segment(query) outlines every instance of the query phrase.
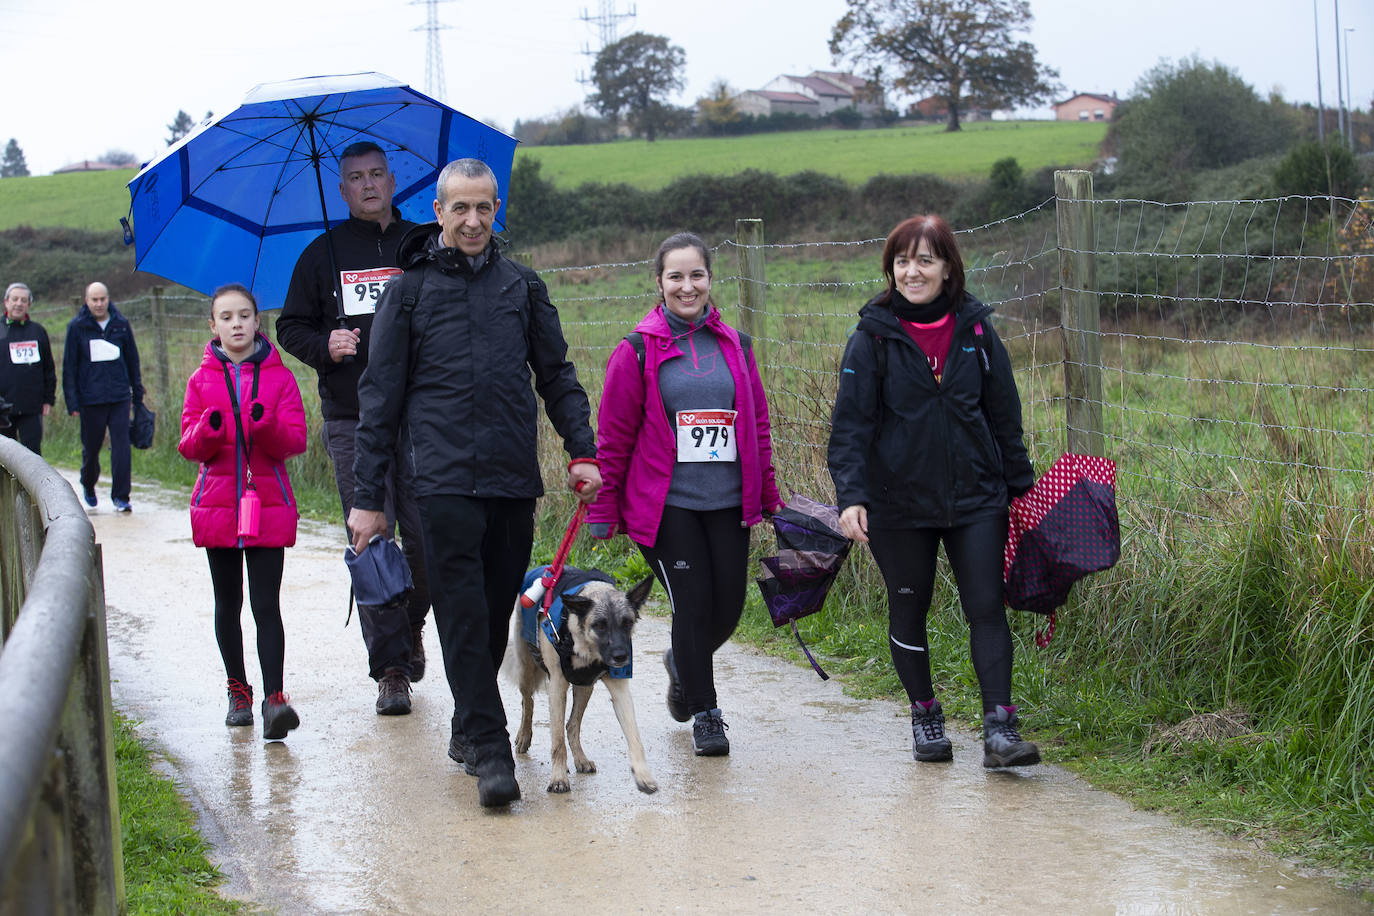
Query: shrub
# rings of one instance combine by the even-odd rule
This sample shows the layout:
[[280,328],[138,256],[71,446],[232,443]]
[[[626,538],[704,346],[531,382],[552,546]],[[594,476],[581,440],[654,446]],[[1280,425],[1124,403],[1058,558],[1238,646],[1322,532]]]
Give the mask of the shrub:
[[1332,196],[1347,197],[1355,195],[1360,183],[1360,171],[1352,151],[1334,138],[1324,146],[1314,141],[1306,141],[1295,146],[1279,163],[1273,173],[1274,184],[1278,195]]

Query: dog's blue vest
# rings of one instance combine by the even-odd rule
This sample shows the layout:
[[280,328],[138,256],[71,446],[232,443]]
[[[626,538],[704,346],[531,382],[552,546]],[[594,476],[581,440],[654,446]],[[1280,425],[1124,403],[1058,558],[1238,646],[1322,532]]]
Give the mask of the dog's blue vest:
[[[561,668],[565,678],[574,685],[585,686],[592,684],[604,673],[608,672],[611,678],[627,679],[632,677],[632,661],[625,666],[611,667],[600,661],[588,667],[575,669],[571,667],[572,644],[562,599],[564,594],[578,594],[588,583],[597,581],[614,584],[614,579],[600,571],[566,568],[554,587],[554,596],[549,609],[549,619],[541,622],[538,611],[542,606],[542,601],[530,608],[521,608],[521,636],[537,663],[543,664],[537,641],[540,629],[559,654]],[[521,585],[521,594],[544,575],[549,567],[540,566],[528,572]]]

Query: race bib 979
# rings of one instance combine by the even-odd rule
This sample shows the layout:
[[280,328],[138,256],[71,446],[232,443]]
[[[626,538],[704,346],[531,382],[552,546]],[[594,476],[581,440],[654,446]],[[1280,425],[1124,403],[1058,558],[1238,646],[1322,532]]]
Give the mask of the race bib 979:
[[733,410],[688,410],[677,412],[677,461],[682,462],[732,462],[736,460],[737,454],[733,425],[737,412]]
[[344,270],[340,272],[341,289],[343,298],[343,310],[346,315],[369,315],[374,313],[377,304],[388,283],[402,274],[402,269],[393,267],[381,267],[362,270]]

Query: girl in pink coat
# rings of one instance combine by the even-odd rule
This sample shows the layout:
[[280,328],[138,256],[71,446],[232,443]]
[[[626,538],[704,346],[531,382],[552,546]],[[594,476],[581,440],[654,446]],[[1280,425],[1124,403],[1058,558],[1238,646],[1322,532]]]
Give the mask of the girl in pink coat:
[[306,451],[307,431],[301,398],[294,376],[259,329],[258,305],[250,290],[238,283],[217,288],[211,302],[210,328],[216,336],[206,346],[202,364],[189,378],[182,413],[179,452],[200,466],[189,505],[194,543],[206,549],[215,598],[215,631],[228,679],[229,709],[225,721],[230,727],[253,724],[252,692],[245,670],[241,623],[243,566],[247,566],[250,603],[257,630],[257,647],[266,696],[261,706],[264,739],[281,739],[300,722],[283,689],[284,635],[279,599],[285,548],[295,544],[298,513],[284,461]]
[[742,613],[746,593],[750,527],[782,506],[773,469],[768,408],[754,355],[710,301],[710,253],[699,236],[682,232],[662,242],[655,261],[655,281],[662,300],[612,352],[598,414],[598,455],[604,484],[587,516],[593,536],[607,538],[622,530],[635,542],[668,595],[672,611],[671,649],[663,657],[669,676],[668,709],[677,722],[693,721],[693,752],[700,756],[727,756],[730,747],[714,683],[713,654],[734,632]]

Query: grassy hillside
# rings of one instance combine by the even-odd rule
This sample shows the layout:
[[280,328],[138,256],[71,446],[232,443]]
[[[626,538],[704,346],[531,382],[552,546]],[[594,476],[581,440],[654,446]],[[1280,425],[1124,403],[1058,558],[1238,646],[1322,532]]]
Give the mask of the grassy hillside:
[[[534,156],[542,162],[542,176],[563,190],[589,182],[622,182],[647,190],[657,189],[686,174],[732,175],[751,168],[786,175],[809,169],[837,176],[855,186],[878,174],[924,173],[949,178],[985,177],[994,160],[1015,156],[1027,174],[1046,166],[1084,165],[1093,162],[1106,128],[1102,123],[1029,122],[975,122],[956,134],[946,134],[940,125],[856,131],[822,130],[723,138],[664,140],[651,144],[640,140],[581,146],[518,148],[517,157]],[[135,170],[8,179],[0,181],[0,231],[22,225],[38,227],[55,226],[121,234],[118,220],[129,211],[128,184]]]
[[686,174],[731,175],[751,168],[786,175],[809,169],[836,176],[856,185],[878,174],[931,174],[946,178],[984,178],[995,161],[1012,155],[1027,173],[1048,166],[1090,165],[1107,130],[1104,123],[1026,121],[968,123],[960,133],[948,134],[941,124],[876,130],[823,130],[730,137],[657,141],[651,144],[641,140],[592,145],[552,147],[520,147],[516,156],[534,156],[542,162],[541,174],[562,189],[590,182],[621,182],[645,189],[657,189]]

